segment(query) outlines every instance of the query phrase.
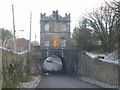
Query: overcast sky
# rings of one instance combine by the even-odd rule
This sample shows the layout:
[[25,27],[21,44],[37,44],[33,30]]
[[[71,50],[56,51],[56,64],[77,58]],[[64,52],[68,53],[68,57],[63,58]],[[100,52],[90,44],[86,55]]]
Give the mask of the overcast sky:
[[[93,9],[97,8],[106,1],[110,2],[109,1],[111,0],[0,0],[0,28],[4,28],[12,31],[13,30],[12,11],[12,3],[14,6],[15,22],[16,36],[22,37],[28,39],[29,39],[30,20],[30,13],[32,10],[32,41],[36,40],[35,39],[35,33],[37,37],[37,41],[39,41],[40,37],[40,22],[39,24],[40,17],[40,13],[46,13],[47,16],[51,15],[53,10],[58,10],[60,15],[63,16],[65,16],[65,13],[70,13],[71,15],[71,32],[74,28],[78,23],[78,22],[83,15],[84,14],[88,12],[91,12]],[[20,30],[24,30],[24,32],[18,31]]]

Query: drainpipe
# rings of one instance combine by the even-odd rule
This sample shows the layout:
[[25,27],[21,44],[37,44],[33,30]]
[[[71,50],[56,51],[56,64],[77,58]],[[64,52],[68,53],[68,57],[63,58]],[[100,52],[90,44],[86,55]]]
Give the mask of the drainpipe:
[[62,58],[64,56],[63,51],[63,46],[62,49]]
[[48,50],[48,46],[47,48],[47,58],[49,54]]

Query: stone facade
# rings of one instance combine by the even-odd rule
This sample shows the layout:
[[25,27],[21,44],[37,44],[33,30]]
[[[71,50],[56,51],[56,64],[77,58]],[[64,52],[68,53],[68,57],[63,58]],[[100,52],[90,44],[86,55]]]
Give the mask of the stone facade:
[[53,12],[50,16],[46,16],[45,12],[44,14],[41,13],[40,28],[41,29],[40,34],[40,45],[42,49],[50,48],[51,50],[51,48],[54,49],[69,48],[70,42],[70,14],[67,14],[66,12],[65,17],[60,16],[58,13],[58,11],[53,11]]
[[[51,55],[55,55],[58,56],[61,60],[62,64],[62,68],[61,72],[69,74],[77,74],[78,71],[79,59],[78,60],[79,56],[80,50],[75,50],[69,49],[57,50],[58,49],[54,50],[48,53]],[[43,48],[41,51],[41,47],[37,46],[34,46],[32,49],[32,53],[31,53],[29,58],[30,64],[30,74],[42,74],[43,72],[43,65],[44,61],[47,57],[47,50],[43,50]],[[63,52],[63,57],[61,52],[61,51]]]

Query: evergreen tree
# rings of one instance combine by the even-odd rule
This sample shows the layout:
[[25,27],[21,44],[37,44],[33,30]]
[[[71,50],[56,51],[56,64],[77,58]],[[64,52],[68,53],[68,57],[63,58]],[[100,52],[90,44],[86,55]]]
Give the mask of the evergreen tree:
[[92,38],[91,34],[91,30],[87,27],[87,23],[86,20],[82,20],[79,24],[79,25],[78,29],[77,26],[74,30],[72,37],[74,41],[74,45],[77,47],[81,48],[83,50],[88,50],[88,51],[92,49],[92,42],[91,38],[92,40],[91,36]]

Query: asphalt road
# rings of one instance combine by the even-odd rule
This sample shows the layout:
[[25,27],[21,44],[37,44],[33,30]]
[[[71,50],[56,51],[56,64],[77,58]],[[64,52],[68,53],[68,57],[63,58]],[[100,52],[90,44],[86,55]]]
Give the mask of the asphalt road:
[[52,74],[48,75],[44,75],[41,80],[37,87],[38,88],[99,88],[101,87],[85,82],[84,82],[74,77],[65,75],[61,74],[63,75],[57,74]]

